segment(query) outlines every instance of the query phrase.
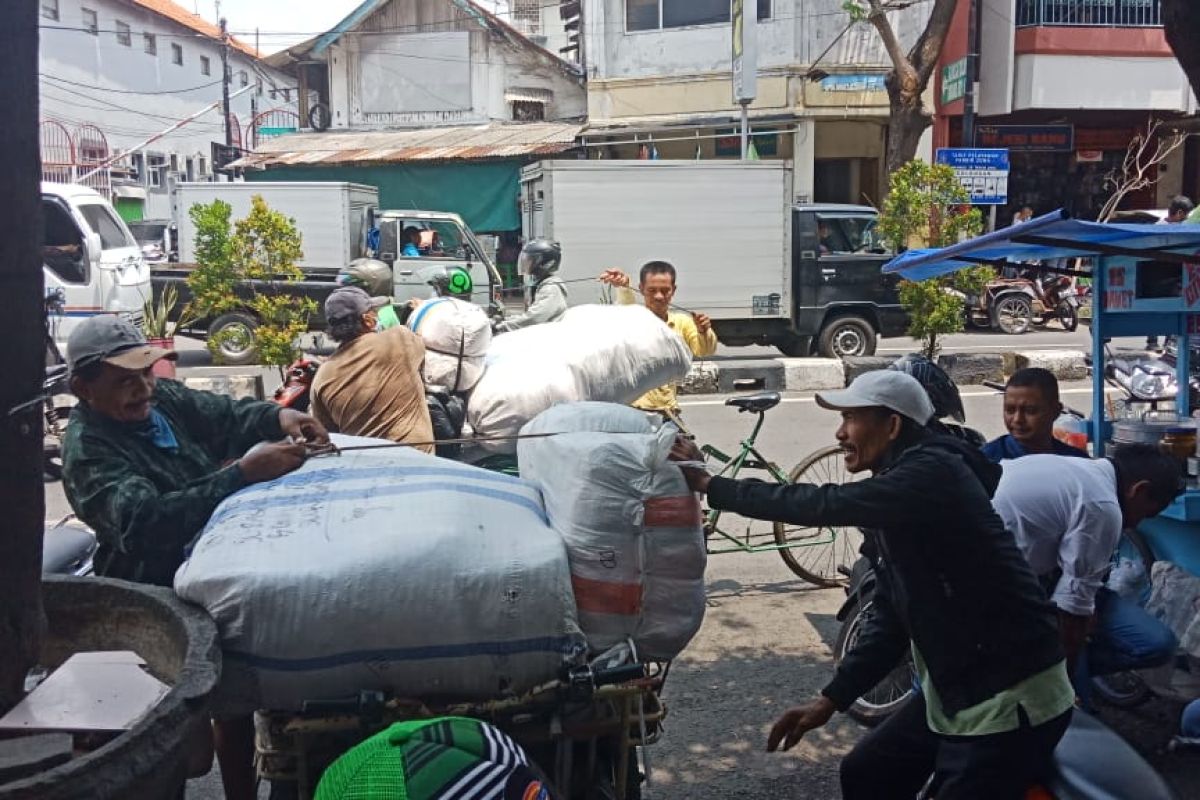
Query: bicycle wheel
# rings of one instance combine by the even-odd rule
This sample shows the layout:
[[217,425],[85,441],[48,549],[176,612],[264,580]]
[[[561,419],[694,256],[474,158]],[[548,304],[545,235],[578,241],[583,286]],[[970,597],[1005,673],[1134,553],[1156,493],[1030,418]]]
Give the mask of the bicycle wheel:
[[[848,567],[856,560],[863,536],[856,527],[805,527],[775,522],[774,533],[780,555],[787,566],[799,577],[821,588],[829,588],[842,585],[846,577],[837,569],[843,566]],[[811,454],[793,469],[789,477],[790,483],[843,484],[859,479],[846,469],[842,449],[837,446],[831,446]]]

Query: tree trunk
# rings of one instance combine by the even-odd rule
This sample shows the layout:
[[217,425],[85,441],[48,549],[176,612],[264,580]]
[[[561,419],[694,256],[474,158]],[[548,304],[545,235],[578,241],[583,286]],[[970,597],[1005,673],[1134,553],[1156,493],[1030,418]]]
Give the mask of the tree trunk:
[[890,114],[885,162],[886,173],[890,176],[907,163],[915,158],[923,133],[932,123],[931,116],[924,107],[919,96],[911,100],[905,97],[896,83],[894,70],[886,79],[890,102]]
[[1161,0],[1161,10],[1166,38],[1191,85],[1194,94],[1200,99],[1200,18],[1200,4],[1193,0]]
[[[38,658],[43,623],[41,599],[41,556],[44,520],[44,490],[42,474],[42,411],[39,397],[45,369],[43,297],[40,250],[41,219],[38,108],[38,2],[33,0],[5,3],[5,21],[0,30],[0,104],[7,116],[0,128],[0,184],[5,190],[4,214],[0,214],[0,297],[6,298],[0,318],[0,340],[6,344],[6,372],[0,384],[0,503],[5,519],[0,540],[0,679],[0,711],[9,708],[23,693],[24,676]],[[11,416],[9,410],[31,400],[36,401],[20,413]]]

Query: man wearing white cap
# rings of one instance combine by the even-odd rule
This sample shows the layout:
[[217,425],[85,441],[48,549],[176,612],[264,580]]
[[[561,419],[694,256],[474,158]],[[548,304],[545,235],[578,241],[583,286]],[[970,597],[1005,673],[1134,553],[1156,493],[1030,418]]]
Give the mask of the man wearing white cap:
[[[864,374],[843,390],[818,393],[817,404],[842,414],[836,434],[850,472],[871,471],[871,478],[842,485],[781,485],[708,476],[702,469],[684,469],[692,489],[707,493],[710,506],[752,518],[815,526],[861,526],[865,532],[863,551],[878,575],[872,610],[856,644],[817,698],[787,711],[768,735],[767,750],[789,749],[884,678],[911,651],[923,691],[862,740],[841,763],[841,787],[844,800],[915,797],[932,775],[938,800],[1016,800],[1049,768],[1054,748],[1067,727],[1074,699],[1058,639],[1053,607],[989,501],[1002,473],[974,448],[957,438],[935,434],[927,428],[935,410],[918,380],[897,371],[877,371]],[[673,454],[679,461],[699,458],[693,443],[680,439]]]

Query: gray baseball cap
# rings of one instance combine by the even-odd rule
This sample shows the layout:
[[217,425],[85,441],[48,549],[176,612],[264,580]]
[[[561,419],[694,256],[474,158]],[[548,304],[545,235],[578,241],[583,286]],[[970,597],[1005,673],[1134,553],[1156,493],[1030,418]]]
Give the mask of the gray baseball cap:
[[144,335],[131,321],[113,314],[100,314],[84,320],[70,335],[67,342],[68,364],[72,373],[83,367],[96,363],[106,363],[123,369],[142,370],[163,359],[176,359],[178,355],[174,351],[154,346],[148,343]]
[[325,316],[327,320],[332,320],[356,316],[361,316],[371,310],[388,305],[392,301],[387,297],[372,297],[359,287],[353,286],[342,286],[333,290],[325,301]]
[[862,374],[845,389],[816,393],[815,401],[823,408],[837,410],[872,407],[883,407],[902,415],[922,425],[926,425],[935,413],[933,405],[921,383],[908,374],[890,370],[877,370]]

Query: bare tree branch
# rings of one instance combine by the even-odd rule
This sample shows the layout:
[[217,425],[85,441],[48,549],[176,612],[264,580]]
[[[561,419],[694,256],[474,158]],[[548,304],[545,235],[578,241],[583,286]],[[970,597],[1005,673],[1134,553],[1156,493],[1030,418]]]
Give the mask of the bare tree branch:
[[1160,120],[1151,120],[1144,131],[1139,131],[1127,147],[1121,166],[1108,174],[1105,179],[1105,185],[1114,187],[1112,193],[1101,209],[1097,220],[1104,222],[1111,220],[1127,196],[1157,183],[1158,166],[1186,142],[1187,134],[1178,132],[1165,132],[1163,124]]

